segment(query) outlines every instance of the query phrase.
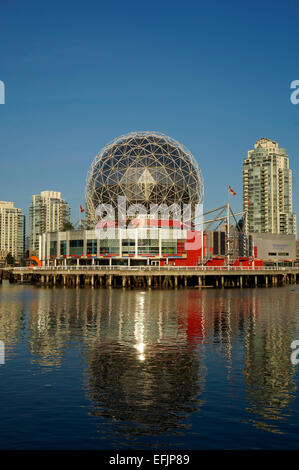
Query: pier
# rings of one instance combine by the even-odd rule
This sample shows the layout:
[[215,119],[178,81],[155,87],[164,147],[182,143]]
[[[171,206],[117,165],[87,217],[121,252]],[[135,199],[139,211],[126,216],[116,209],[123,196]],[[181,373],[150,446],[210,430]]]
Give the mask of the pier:
[[118,288],[167,288],[171,289],[180,288],[235,288],[258,287],[275,287],[290,284],[295,284],[299,282],[299,267],[258,267],[260,268],[226,266],[218,267],[198,266],[194,267],[154,266],[47,266],[31,268],[27,267],[9,268],[5,269],[5,277],[12,283],[30,283],[42,286],[67,287]]

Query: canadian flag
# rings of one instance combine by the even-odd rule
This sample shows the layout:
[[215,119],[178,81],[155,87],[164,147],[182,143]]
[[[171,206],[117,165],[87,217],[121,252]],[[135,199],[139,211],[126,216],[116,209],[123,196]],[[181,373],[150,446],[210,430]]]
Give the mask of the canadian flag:
[[80,207],[80,211],[81,213],[85,212],[85,210],[82,206],[81,204]]
[[235,196],[236,194],[236,192],[232,189],[230,185],[229,186],[229,190],[228,188],[229,192],[230,193]]

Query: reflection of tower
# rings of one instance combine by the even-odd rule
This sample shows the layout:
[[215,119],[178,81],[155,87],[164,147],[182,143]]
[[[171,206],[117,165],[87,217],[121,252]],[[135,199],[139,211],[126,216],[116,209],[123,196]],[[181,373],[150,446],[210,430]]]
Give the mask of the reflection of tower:
[[[184,292],[168,293],[158,291],[146,292],[118,292],[113,299],[113,310],[110,315],[104,305],[101,320],[101,328],[98,338],[90,347],[88,353],[88,382],[89,394],[93,402],[94,414],[121,422],[126,422],[126,433],[142,435],[167,432],[171,429],[183,429],[184,419],[199,406],[198,396],[202,393],[204,385],[203,370],[198,352],[194,355],[194,350],[187,341],[186,330],[180,327],[176,308],[187,299]],[[132,423],[132,427],[128,430],[127,422]],[[107,294],[104,302],[108,306]]]
[[66,299],[66,290],[56,291],[57,295],[53,296],[51,290],[37,290],[37,296],[30,304],[29,333],[29,345],[33,362],[36,362],[43,366],[52,367],[56,367],[61,365],[63,354],[63,348],[65,344],[69,339],[70,335],[70,323],[65,321],[64,312],[64,307],[69,308],[69,295]]
[[[295,396],[296,386],[294,380],[294,368],[290,360],[290,345],[295,337],[296,327],[296,292],[272,290],[272,303],[263,302],[262,292],[258,292],[259,320],[255,320],[253,312],[251,321],[247,327],[245,343],[246,355],[244,372],[248,405],[248,411],[257,415],[254,425],[277,433],[279,421],[283,420],[286,415],[286,409]],[[272,308],[276,302],[277,308]]]
[[23,286],[11,285],[7,286],[5,280],[1,288],[0,317],[0,340],[5,343],[6,352],[18,342],[19,342],[23,333],[25,326],[24,304],[22,296],[23,292]]

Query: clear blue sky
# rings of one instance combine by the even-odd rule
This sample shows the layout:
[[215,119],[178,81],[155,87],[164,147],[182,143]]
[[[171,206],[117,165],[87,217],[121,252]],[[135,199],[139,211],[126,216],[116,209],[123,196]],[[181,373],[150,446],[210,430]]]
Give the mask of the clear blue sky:
[[224,204],[229,183],[238,194],[232,201],[235,210],[241,208],[242,184],[242,160],[258,138],[267,137],[278,141],[289,153],[290,165],[294,172],[294,208],[299,212],[298,170],[299,144],[299,105],[295,106],[290,103],[290,82],[299,78],[299,1],[221,1],[207,2],[187,0],[133,1],[129,0],[101,1],[11,1],[0,3],[0,79],[6,83],[6,105],[0,105],[0,200],[12,200],[27,213],[32,195],[44,190],[58,190],[71,205],[73,221],[78,218],[78,206],[84,203],[84,189],[87,170],[96,153],[108,142],[121,134],[137,130],[157,130],[179,140],[191,150],[201,167],[205,182],[205,210]]

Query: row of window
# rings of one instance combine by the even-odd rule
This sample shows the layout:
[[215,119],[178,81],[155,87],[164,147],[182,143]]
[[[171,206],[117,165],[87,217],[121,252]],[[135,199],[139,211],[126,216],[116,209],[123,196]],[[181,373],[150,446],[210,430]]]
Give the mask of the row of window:
[[[142,253],[159,254],[159,239],[138,239],[138,252]],[[114,254],[119,252],[119,240],[115,239],[110,240],[100,240],[100,254]],[[82,240],[69,240],[69,255],[79,255],[83,254],[84,241]],[[177,254],[177,241],[169,240],[162,240],[162,254]],[[122,250],[123,254],[135,253],[135,240],[122,240]],[[97,240],[87,240],[86,253],[87,254],[97,255]],[[57,241],[50,241],[50,256],[55,256],[57,253]],[[67,248],[66,241],[60,241],[60,255],[62,256],[67,254]]]

